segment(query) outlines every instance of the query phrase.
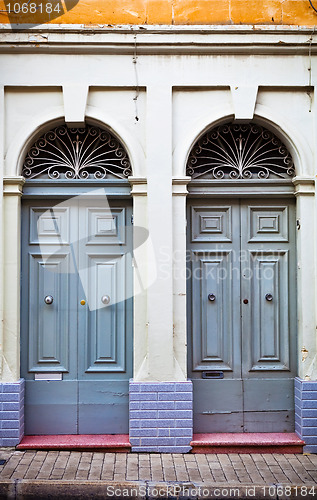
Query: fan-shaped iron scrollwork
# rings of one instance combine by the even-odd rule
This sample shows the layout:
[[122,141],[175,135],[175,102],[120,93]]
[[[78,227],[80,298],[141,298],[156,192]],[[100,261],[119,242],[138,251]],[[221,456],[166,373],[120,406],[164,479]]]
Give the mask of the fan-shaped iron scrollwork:
[[132,173],[128,156],[122,144],[108,131],[95,126],[88,125],[84,128],[68,128],[64,126],[59,126],[47,132],[36,141],[27,153],[21,174],[28,179],[47,176],[51,179],[63,178],[68,179],[86,179],[90,178],[103,179],[108,177],[125,178]]
[[187,164],[187,174],[193,178],[205,178],[220,179],[224,178],[235,179],[266,179],[270,177],[277,178],[292,178],[295,174],[293,160],[285,145],[270,131],[254,123],[246,124],[237,124],[231,123],[214,128],[203,135],[194,145],[189,156]]

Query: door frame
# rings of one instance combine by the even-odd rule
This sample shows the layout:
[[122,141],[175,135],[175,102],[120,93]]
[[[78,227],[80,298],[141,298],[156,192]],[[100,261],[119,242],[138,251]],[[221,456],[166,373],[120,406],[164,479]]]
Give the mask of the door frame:
[[[77,180],[70,180],[32,179],[25,182],[22,196],[22,200],[39,201],[49,199],[59,202],[78,196],[87,195],[87,199],[91,199],[91,195],[94,200],[102,199],[106,196],[109,201],[115,201],[117,204],[124,200],[129,200],[132,214],[133,214],[133,207],[130,182],[126,179],[118,179],[97,180],[93,179]],[[126,382],[120,379],[119,382],[121,384],[119,392],[124,390],[122,384],[126,383],[128,388],[129,379],[133,374],[134,348],[128,350],[130,358],[128,365],[130,366],[128,376]],[[129,334],[132,338],[132,347],[133,343],[133,294],[131,299],[132,303],[128,307],[131,312],[131,317],[125,319],[125,324],[129,323]],[[133,270],[131,270],[132,292],[133,293]],[[127,413],[126,423],[127,427],[124,432],[128,432],[128,415]],[[20,346],[25,346],[25,341],[21,338]],[[22,295],[19,303],[21,308]],[[133,250],[133,239],[132,241],[132,252]],[[25,372],[25,361],[23,363]],[[22,203],[20,213],[22,212]],[[20,365],[22,360],[20,356]]]
[[[292,182],[288,180],[273,180],[275,179],[260,180],[256,179],[238,180],[224,179],[226,180],[209,179],[190,180],[187,187],[188,188],[187,205],[189,200],[201,199],[209,201],[210,206],[212,206],[212,201],[219,203],[220,200],[225,203],[241,199],[265,199],[274,203],[274,200],[282,201],[283,199],[292,198],[297,194],[297,185],[296,180]],[[188,349],[192,349],[190,332],[191,310],[187,309],[187,341]],[[296,327],[296,339],[295,351],[299,350],[298,343],[299,341],[298,330]],[[192,357],[188,350],[187,355],[188,371],[191,372],[189,364]],[[297,249],[299,235],[295,235],[295,254]],[[192,298],[188,296],[187,304],[187,308],[192,308],[191,303]],[[297,286],[297,310],[300,297],[299,290]],[[295,202],[295,212],[297,217],[298,203]],[[293,359],[299,358],[296,351]],[[297,375],[298,369],[295,365],[295,376]],[[296,274],[296,281],[298,280]]]

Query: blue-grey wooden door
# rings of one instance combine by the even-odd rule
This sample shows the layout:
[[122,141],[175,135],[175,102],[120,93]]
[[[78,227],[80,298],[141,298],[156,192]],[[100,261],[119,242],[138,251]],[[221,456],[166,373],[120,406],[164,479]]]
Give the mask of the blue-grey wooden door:
[[294,420],[293,382],[296,360],[295,206],[294,199],[266,200],[252,199],[235,200],[190,200],[188,206],[188,321],[188,370],[194,386],[194,432],[279,432],[293,430]]
[[[81,434],[128,433],[128,381],[132,374],[132,230],[131,223],[132,209],[128,201],[112,202],[110,207],[96,198],[80,197],[80,201],[73,200],[62,202],[55,200],[24,200],[22,210],[21,335],[21,376],[26,379],[25,409],[26,415],[25,434]],[[52,296],[54,301],[50,304],[45,303],[44,298]]]

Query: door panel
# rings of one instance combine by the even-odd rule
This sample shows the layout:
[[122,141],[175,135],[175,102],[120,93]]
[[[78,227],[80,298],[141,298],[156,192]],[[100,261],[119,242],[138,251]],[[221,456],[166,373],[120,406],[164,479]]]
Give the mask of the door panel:
[[193,400],[194,408],[194,432],[243,432],[243,425],[244,421],[243,414],[243,385],[241,379],[234,380],[230,379],[216,380],[205,380],[193,379],[193,392],[194,396]]
[[[189,226],[188,231],[188,247],[190,251],[188,290],[189,372],[194,384],[194,432],[238,432],[242,430],[253,432],[288,431],[293,429],[293,380],[296,364],[295,235],[295,205],[293,199],[279,201],[244,199],[234,201],[226,206],[223,200],[191,200],[188,209]],[[203,376],[213,380],[199,380]]]
[[231,312],[232,294],[230,271],[232,260],[231,251],[214,253],[198,252],[192,252],[192,273],[197,279],[193,279],[193,294],[197,299],[193,315],[193,336],[196,340],[193,344],[193,371],[210,369],[233,370],[233,325]]
[[[79,381],[78,385],[79,391],[78,395],[79,399],[78,410],[78,434],[127,434],[129,431],[128,418],[128,406],[129,382],[124,380],[120,381],[105,381],[101,384],[99,380],[95,381]],[[90,432],[92,424],[94,432]]]
[[[86,356],[86,365],[82,374],[88,372],[125,371],[125,304],[123,296],[126,264],[124,255],[116,257],[106,256],[88,256],[89,266],[85,271],[80,273],[82,285],[85,286],[87,302],[88,307],[83,308],[79,311],[80,317],[80,323],[87,324],[83,331],[86,336],[82,340],[87,349]],[[106,296],[110,304],[104,304],[101,299]]]
[[[104,199],[89,196],[62,202],[53,200],[45,202],[33,200],[23,201],[22,222],[22,309],[21,335],[22,339],[21,362],[21,374],[26,380],[26,434],[105,433],[128,432],[128,381],[132,374],[132,254],[131,206],[126,202],[112,202],[110,208]],[[33,380],[41,374],[51,379],[55,372],[62,380]],[[53,296],[53,304],[46,304],[43,299],[48,295]],[[46,388],[47,397],[42,398]]]
[[214,207],[206,207],[198,205],[198,206],[191,206],[191,242],[210,242],[219,243],[224,242],[228,243],[232,242],[232,206]]
[[198,201],[192,201],[188,213],[190,224],[188,232],[188,244],[190,251],[188,290],[188,295],[192,297],[194,301],[188,306],[189,319],[192,329],[189,354],[190,371],[200,378],[202,370],[221,370],[226,372],[227,376],[233,378],[239,376],[241,368],[240,363],[240,323],[233,320],[238,313],[237,304],[231,299],[236,292],[235,287],[239,287],[239,274],[235,283],[230,277],[234,271],[236,254],[239,247],[239,241],[233,238],[233,233],[239,224],[239,214],[234,204],[219,204],[213,207]]
[[78,382],[69,380],[57,381],[36,381],[28,379],[25,383],[25,435],[32,435],[63,434],[76,434],[78,431],[77,419],[78,407]]
[[[30,254],[29,265],[30,270],[29,287],[30,306],[29,315],[29,371],[37,372],[46,371],[52,371],[64,372],[68,371],[68,341],[69,307],[68,299],[69,295],[69,281],[67,272],[69,255],[60,255],[52,259],[46,260],[42,255]],[[44,298],[49,295],[53,295],[54,301],[50,306],[44,303]]]
[[246,323],[250,320],[253,350],[250,366],[246,366],[246,375],[251,370],[289,370],[290,366],[288,337],[289,327],[287,302],[288,288],[288,251],[280,252],[274,255],[263,251],[260,255],[256,253],[250,253],[252,279],[250,286],[252,300],[248,301],[251,312],[251,318],[247,311],[244,311],[244,332],[249,331]]

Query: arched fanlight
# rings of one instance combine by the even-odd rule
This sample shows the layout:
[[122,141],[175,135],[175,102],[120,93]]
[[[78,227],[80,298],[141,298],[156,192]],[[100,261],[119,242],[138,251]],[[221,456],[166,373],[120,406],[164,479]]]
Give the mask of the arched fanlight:
[[88,125],[84,128],[68,128],[64,124],[45,133],[32,145],[27,154],[23,165],[22,174],[26,179],[41,178],[60,179],[84,179],[93,178],[97,179],[114,178],[126,178],[132,171],[128,156],[121,142],[107,130],[94,126]]
[[195,143],[190,153],[187,163],[187,174],[193,178],[201,178],[220,179],[224,178],[235,179],[249,179],[256,178],[260,179],[275,178],[291,179],[295,174],[294,164],[291,156],[286,147],[277,136],[265,128],[254,123],[244,124],[229,123],[209,130]]

